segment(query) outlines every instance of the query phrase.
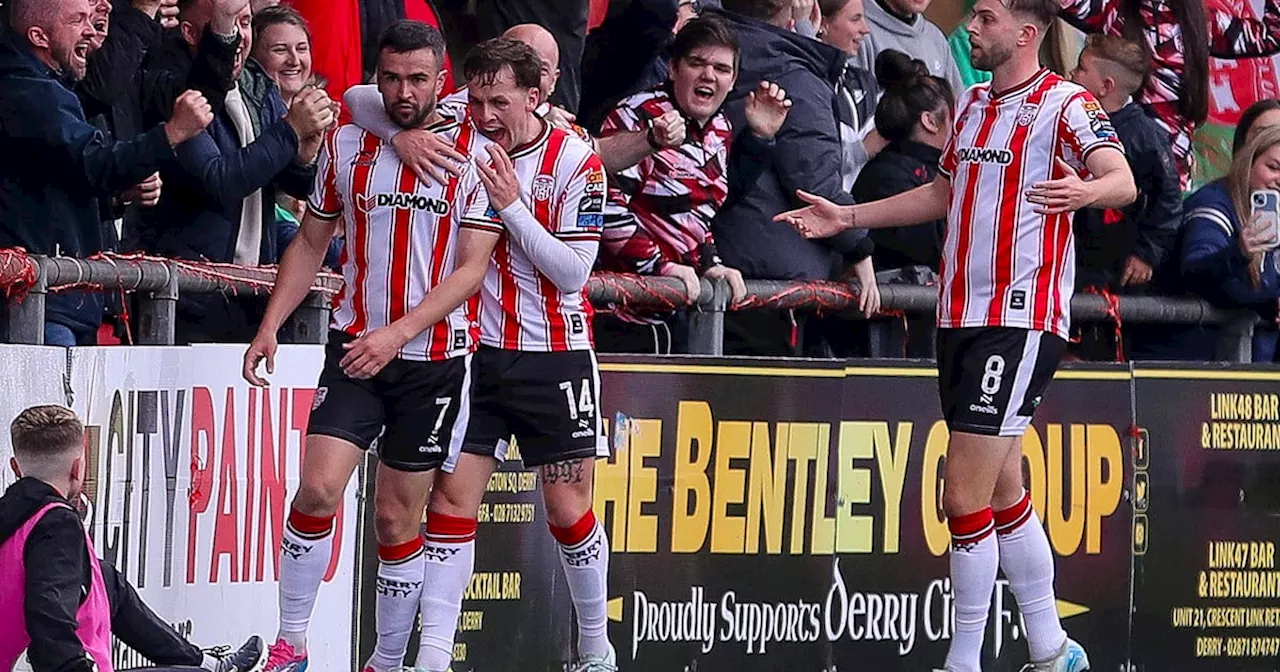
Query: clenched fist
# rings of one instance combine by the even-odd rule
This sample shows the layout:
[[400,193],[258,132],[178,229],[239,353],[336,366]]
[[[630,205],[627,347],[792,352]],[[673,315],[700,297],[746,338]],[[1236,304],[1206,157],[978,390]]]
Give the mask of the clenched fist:
[[658,145],[667,148],[675,148],[684,144],[687,130],[685,119],[679,111],[673,109],[654,119],[651,128],[653,138]]
[[213,114],[210,104],[202,94],[196,91],[188,90],[181,95],[175,103],[172,116],[164,126],[167,138],[171,146],[176,146],[193,138],[204,130],[213,121]]
[[299,139],[317,136],[325,131],[335,123],[338,108],[323,89],[315,88],[307,88],[296,96],[285,120],[293,129]]

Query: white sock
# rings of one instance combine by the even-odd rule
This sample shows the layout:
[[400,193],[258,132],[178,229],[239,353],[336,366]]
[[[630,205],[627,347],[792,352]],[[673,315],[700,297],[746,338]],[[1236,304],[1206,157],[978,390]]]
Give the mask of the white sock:
[[608,540],[604,529],[596,520],[592,512],[588,511],[579,522],[569,528],[552,528],[552,533],[557,539],[561,560],[574,605],[578,628],[578,656],[606,656],[609,649],[607,630],[607,582],[609,558]]
[[1031,662],[1042,662],[1054,659],[1067,639],[1057,612],[1054,588],[1054,560],[1048,538],[1028,498],[1024,495],[1022,502],[1007,510],[996,513],[1000,565],[1016,598],[1025,627]]
[[389,672],[402,666],[418,612],[422,590],[425,564],[422,538],[418,537],[404,544],[379,548],[380,563],[377,577],[375,609],[377,638],[374,652],[366,665],[376,672]]
[[301,654],[306,648],[306,635],[319,589],[329,565],[333,540],[333,518],[318,518],[291,509],[281,543],[279,590],[279,638],[285,640]]
[[985,630],[999,565],[998,543],[995,538],[992,512],[989,508],[977,513],[950,519],[948,523],[952,534],[952,545],[950,553],[950,570],[955,616],[955,628],[951,640],[945,667],[948,672],[981,672],[981,660]]
[[452,662],[454,641],[463,598],[473,574],[477,520],[441,515],[428,511],[426,540],[424,550],[424,577],[420,603],[422,625],[416,667],[431,672],[441,672],[449,668]]

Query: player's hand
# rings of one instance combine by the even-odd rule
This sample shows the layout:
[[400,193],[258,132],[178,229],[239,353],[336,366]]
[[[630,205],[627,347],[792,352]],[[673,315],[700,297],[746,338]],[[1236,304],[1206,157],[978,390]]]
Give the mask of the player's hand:
[[487,192],[491,206],[497,210],[502,210],[511,205],[519,198],[520,192],[519,184],[514,167],[509,157],[503,149],[497,144],[490,144],[487,149],[492,162],[488,164],[482,161],[477,161],[479,176]]
[[399,351],[410,339],[404,335],[395,324],[376,329],[342,346],[348,351],[339,364],[348,377],[355,379],[369,379],[375,376],[396,356]]
[[255,337],[244,356],[242,374],[243,378],[252,385],[261,387],[270,385],[269,381],[259,376],[257,370],[260,363],[265,359],[266,365],[266,373],[270,375],[274,374],[274,359],[279,346],[274,332],[260,331]]
[[297,95],[285,118],[299,139],[314,137],[321,134],[333,125],[336,120],[334,103],[323,89],[311,87],[305,89]]
[[137,204],[143,207],[153,207],[158,204],[161,195],[162,183],[159,173],[155,173],[139,184],[122,192],[120,199],[124,204]]
[[858,309],[867,319],[881,311],[882,300],[872,260],[868,257],[857,263],[852,268],[853,274],[860,286]]
[[701,292],[701,282],[695,269],[687,265],[671,262],[663,265],[659,270],[659,274],[666,277],[672,277],[680,279],[685,286],[689,305],[697,303]]
[[651,128],[654,140],[661,146],[665,148],[675,148],[684,144],[687,136],[687,124],[682,114],[677,110],[673,109],[654,119]]
[[748,94],[745,110],[746,120],[754,135],[765,140],[772,140],[785,121],[793,102],[787,98],[786,91],[777,85],[766,81],[761,81],[758,89]]
[[1256,263],[1260,256],[1271,250],[1275,249],[1280,243],[1276,238],[1275,231],[1263,218],[1261,214],[1254,214],[1240,233],[1239,239],[1242,252]]
[[196,91],[189,90],[181,94],[175,103],[173,112],[169,120],[164,125],[166,136],[171,146],[177,146],[193,138],[204,130],[213,121],[213,114],[210,104],[202,94]]
[[1143,260],[1135,256],[1131,256],[1126,260],[1121,279],[1121,286],[1137,286],[1147,284],[1151,279],[1153,274],[1153,270],[1152,266]]
[[745,298],[746,290],[744,279],[741,272],[739,270],[721,265],[717,265],[710,268],[704,272],[704,276],[711,279],[723,280],[727,282],[730,288],[730,295],[731,305],[737,305]]
[[572,131],[572,125],[576,122],[576,116],[563,108],[558,106],[551,106],[544,119],[553,126],[568,131]]
[[408,165],[422,183],[429,184],[448,185],[449,175],[456,176],[461,175],[466,158],[447,142],[432,132],[420,129],[403,130],[392,138],[391,143],[401,161]]
[[841,207],[823,197],[811,194],[799,189],[796,195],[809,206],[775,215],[774,221],[790,225],[807,238],[828,238],[854,226],[853,220],[847,218]]
[[1063,173],[1064,177],[1053,180],[1038,182],[1027,193],[1027,201],[1043,206],[1036,209],[1037,214],[1051,215],[1077,211],[1090,205],[1094,197],[1087,182],[1081,178],[1078,171],[1061,158],[1056,158],[1055,163],[1058,170]]

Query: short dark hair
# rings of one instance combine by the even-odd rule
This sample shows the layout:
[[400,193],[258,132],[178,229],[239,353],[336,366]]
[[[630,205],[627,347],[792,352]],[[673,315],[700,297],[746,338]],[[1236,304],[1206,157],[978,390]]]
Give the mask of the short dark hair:
[[20,460],[49,460],[77,450],[83,450],[85,437],[83,424],[72,409],[58,405],[40,405],[25,409],[12,421],[10,431],[11,442],[15,456]]
[[1149,75],[1151,68],[1151,62],[1143,45],[1137,42],[1119,36],[1102,34],[1093,34],[1086,39],[1084,50],[1094,58],[1112,64],[1122,70],[1125,76],[1116,79],[1126,95],[1132,95],[1140,89]]
[[1269,111],[1280,110],[1280,100],[1274,99],[1264,99],[1254,103],[1242,113],[1235,131],[1233,142],[1233,153],[1238,153],[1246,144],[1249,133],[1260,118]]
[[1046,28],[1054,23],[1058,16],[1061,5],[1060,0],[1001,0],[1011,12],[1031,18],[1040,26]]
[[722,5],[725,10],[744,15],[748,17],[768,22],[772,20],[783,11],[791,7],[791,0],[723,0]]
[[400,20],[387,27],[380,37],[378,44],[378,53],[386,50],[399,54],[426,49],[431,51],[434,55],[442,68],[446,49],[444,38],[438,29],[423,22],[411,20]]
[[504,67],[509,67],[518,86],[524,88],[536,88],[540,86],[544,62],[529,45],[512,39],[499,37],[484,41],[472,48],[465,58],[463,66],[463,74],[468,81],[479,78],[485,83],[492,83]]
[[253,16],[252,25],[255,44],[266,30],[275,25],[293,25],[301,28],[310,40],[311,35],[308,23],[300,13],[288,5],[274,5],[262,9]]
[[670,60],[674,63],[686,58],[693,50],[711,46],[719,46],[728,48],[734,52],[734,66],[736,71],[738,66],[740,47],[737,37],[731,26],[723,19],[714,15],[704,15],[689,21],[675,37],[668,49]]

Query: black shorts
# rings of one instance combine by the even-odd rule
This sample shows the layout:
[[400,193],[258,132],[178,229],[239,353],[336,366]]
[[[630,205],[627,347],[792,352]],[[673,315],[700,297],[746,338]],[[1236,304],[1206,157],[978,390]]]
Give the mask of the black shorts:
[[599,367],[593,351],[525,352],[482,346],[476,355],[471,420],[463,450],[468,453],[491,456],[504,461],[512,436],[517,442],[525,466],[531,467],[585,458],[610,456],[603,433],[599,404]]
[[367,450],[375,445],[381,462],[398,471],[421,472],[438,468],[461,449],[469,416],[471,355],[433,362],[393,359],[373,379],[359,380],[348,377],[339,365],[346,352],[342,345],[354,339],[346,333],[333,331],[326,346],[325,359],[310,417],[308,433],[338,438]]
[[938,381],[942,411],[949,430],[989,436],[1019,437],[1024,434],[1048,386],[1067,347],[1066,341],[1051,333],[1017,328],[984,327],[980,328],[939,329],[937,333]]

